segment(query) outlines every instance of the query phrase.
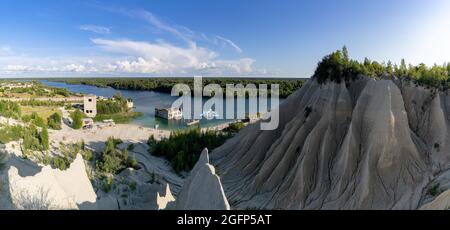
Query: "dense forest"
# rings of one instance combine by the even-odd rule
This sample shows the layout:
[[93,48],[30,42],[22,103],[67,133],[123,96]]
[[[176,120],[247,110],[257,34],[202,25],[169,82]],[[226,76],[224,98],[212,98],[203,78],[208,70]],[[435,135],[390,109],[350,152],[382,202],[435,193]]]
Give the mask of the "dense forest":
[[[49,79],[52,81],[64,82],[70,84],[80,84],[101,87],[110,87],[115,89],[130,90],[149,90],[167,93],[171,92],[173,86],[177,84],[188,84],[192,90],[193,88],[193,78],[93,78],[89,79],[81,78],[76,79]],[[244,86],[248,84],[255,84],[257,87],[261,84],[267,84],[269,89],[271,84],[279,84],[280,88],[280,97],[287,97],[298,89],[302,87],[304,80],[302,79],[249,79],[227,78],[203,78],[203,85],[214,84],[219,84],[224,90],[227,84],[243,84]]]
[[440,66],[436,65],[428,67],[424,64],[420,64],[416,66],[410,64],[406,64],[405,60],[401,61],[400,65],[394,64],[392,62],[382,63],[372,61],[367,58],[362,63],[356,60],[350,59],[347,48],[345,46],[342,50],[338,50],[329,55],[325,56],[319,63],[313,77],[317,79],[321,83],[328,81],[332,81],[339,82],[343,81],[348,82],[357,78],[361,75],[368,76],[377,79],[381,78],[383,76],[395,77],[412,80],[419,84],[428,86],[437,87],[445,90],[449,88],[450,84],[450,63],[445,64]]

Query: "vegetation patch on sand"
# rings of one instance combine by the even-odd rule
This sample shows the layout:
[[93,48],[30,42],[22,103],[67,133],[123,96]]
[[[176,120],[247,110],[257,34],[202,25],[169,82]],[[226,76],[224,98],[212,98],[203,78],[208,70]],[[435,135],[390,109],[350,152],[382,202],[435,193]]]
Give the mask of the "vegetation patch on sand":
[[96,163],[96,168],[98,172],[106,174],[116,174],[120,173],[123,169],[130,168],[139,169],[138,163],[133,157],[129,156],[129,153],[127,149],[118,149],[118,145],[124,143],[120,140],[110,136],[105,144],[105,147],[101,153]]
[[231,124],[229,132],[212,130],[202,131],[200,128],[192,129],[185,131],[178,131],[172,132],[169,138],[165,138],[158,142],[152,135],[148,140],[149,150],[151,154],[155,156],[164,157],[169,160],[174,170],[178,173],[185,171],[189,171],[194,167],[197,162],[201,152],[205,148],[212,150],[224,144],[226,140],[233,136],[240,129],[244,127],[240,123],[236,123],[236,125]]
[[0,142],[1,144],[5,144],[13,141],[17,141],[24,137],[25,128],[23,126],[19,125],[6,125],[0,127]]
[[9,101],[0,101],[0,116],[8,118],[12,118],[18,121],[22,121],[24,124],[8,125],[0,124],[0,132],[1,130],[0,139],[0,143],[7,143],[13,141],[17,141],[23,138],[22,148],[26,157],[29,152],[36,151],[44,151],[48,150],[49,146],[49,139],[48,134],[47,125],[44,119],[36,112],[32,112],[25,109],[25,114],[31,112],[31,114],[22,116],[22,109],[18,103]]
[[117,124],[126,124],[130,122],[134,119],[139,117],[143,115],[142,113],[138,112],[125,112],[127,113],[108,114],[103,114],[97,115],[94,119],[94,121],[99,122],[112,119]]
[[86,115],[79,110],[77,108],[76,110],[71,113],[70,112],[70,117],[72,120],[72,128],[75,129],[80,129],[84,126],[83,125],[82,119],[86,118]]
[[30,116],[35,113],[39,115],[46,123],[48,119],[48,118],[54,114],[54,113],[58,113],[62,117],[61,112],[59,109],[59,108],[51,106],[21,106],[22,114],[22,115],[26,116]]
[[20,119],[22,113],[19,104],[9,101],[1,100],[0,103],[0,116],[7,118],[12,118],[18,120]]
[[51,157],[46,153],[41,162],[45,165],[50,165],[61,170],[65,170],[69,168],[71,163],[76,159],[77,154],[81,154],[84,160],[88,161],[92,161],[94,158],[94,153],[90,150],[85,147],[84,141],[72,144],[60,144],[59,150],[61,154],[57,156]]
[[122,124],[129,123],[133,119],[143,115],[142,113],[133,111],[133,108],[128,108],[128,103],[132,99],[125,99],[121,94],[116,94],[110,99],[97,101],[97,116],[93,119],[99,122],[112,119],[115,123]]

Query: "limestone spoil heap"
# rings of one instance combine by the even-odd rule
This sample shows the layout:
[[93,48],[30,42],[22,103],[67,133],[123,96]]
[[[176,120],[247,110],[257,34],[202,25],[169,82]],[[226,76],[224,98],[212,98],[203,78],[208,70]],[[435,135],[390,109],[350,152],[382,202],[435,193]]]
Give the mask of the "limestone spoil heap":
[[213,166],[209,164],[209,159],[208,150],[204,149],[197,163],[191,172],[191,175],[186,180],[181,190],[178,195],[174,205],[172,208],[179,210],[229,210],[230,207],[226,198],[219,178],[216,174]]
[[[11,198],[12,206],[16,209],[34,210],[51,209],[78,209],[83,205],[95,203],[97,197],[88,178],[82,156],[78,155],[76,159],[66,171],[62,171],[58,169],[53,169],[49,166],[44,167],[36,174],[23,177],[19,173],[19,169],[12,165],[7,172],[9,193]],[[23,163],[20,168],[23,172],[28,167]]]
[[[419,86],[408,80],[375,80],[360,76],[355,81],[344,83],[328,82],[320,84],[314,78],[280,105],[280,124],[277,130],[261,132],[259,124],[248,126],[222,146],[211,153],[211,160],[220,172],[225,193],[233,208],[242,209],[252,208],[263,209],[417,209],[434,200],[438,194],[433,195],[436,185],[440,186],[437,193],[450,189],[450,177],[440,176],[449,174],[447,170],[450,166],[449,130],[450,114],[450,96],[445,92]],[[439,199],[449,200],[444,192]],[[438,207],[448,207],[447,203]]]

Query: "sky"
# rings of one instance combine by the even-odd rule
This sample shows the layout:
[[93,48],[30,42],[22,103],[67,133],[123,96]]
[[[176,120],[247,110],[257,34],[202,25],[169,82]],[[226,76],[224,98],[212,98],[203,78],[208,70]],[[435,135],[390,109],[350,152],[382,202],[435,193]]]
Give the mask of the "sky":
[[50,77],[153,76],[176,77],[200,75],[204,76],[251,77],[311,77],[318,61],[325,55],[346,45],[353,59],[362,60],[366,57],[382,62],[392,61],[398,64],[403,57],[410,63],[441,64],[450,61],[450,1],[446,0],[236,0],[44,0],[37,1],[22,0],[1,0],[0,5],[0,77]]

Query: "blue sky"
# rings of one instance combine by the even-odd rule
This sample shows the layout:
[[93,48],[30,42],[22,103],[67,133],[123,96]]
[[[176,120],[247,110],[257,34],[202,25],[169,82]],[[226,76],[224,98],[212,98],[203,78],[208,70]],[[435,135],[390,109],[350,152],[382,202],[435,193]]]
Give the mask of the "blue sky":
[[376,1],[346,0],[195,0],[129,0],[88,1],[60,0],[2,0],[0,4],[0,77],[9,77],[120,76],[256,76],[279,77],[311,77],[318,61],[325,55],[345,45],[349,48],[351,56],[357,59],[368,57],[375,60],[400,62],[401,57],[412,63],[441,64],[450,60],[450,0],[380,0]]

